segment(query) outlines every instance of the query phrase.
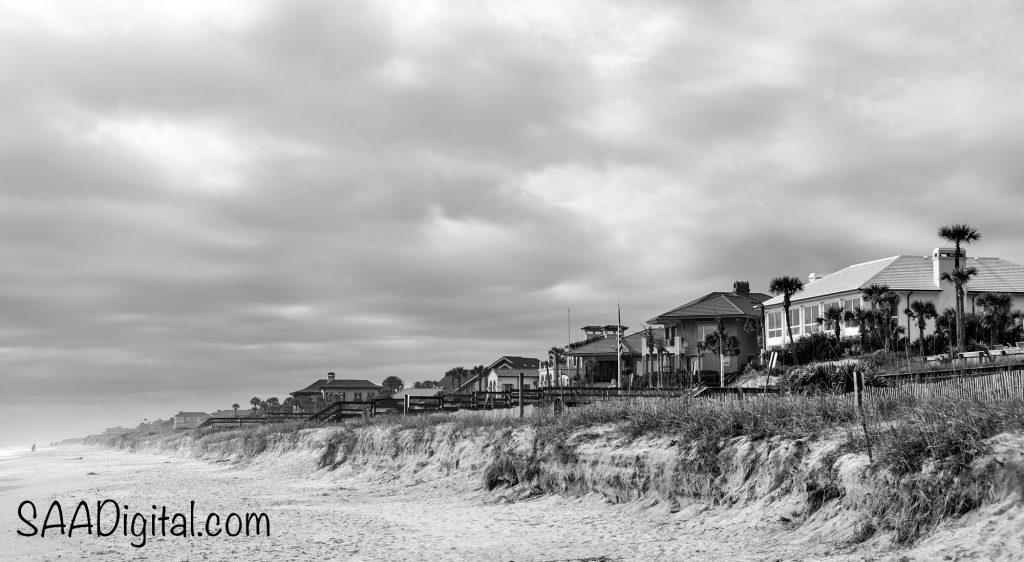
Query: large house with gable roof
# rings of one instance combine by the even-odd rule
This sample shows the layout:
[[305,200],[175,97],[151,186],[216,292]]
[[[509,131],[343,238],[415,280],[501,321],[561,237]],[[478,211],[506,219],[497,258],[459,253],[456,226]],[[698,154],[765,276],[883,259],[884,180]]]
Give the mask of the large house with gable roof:
[[[950,282],[941,280],[942,274],[953,270],[955,248],[935,248],[930,256],[912,256],[900,255],[852,265],[825,276],[810,274],[803,290],[792,296],[789,317],[783,311],[783,296],[777,296],[765,302],[765,340],[768,347],[783,345],[788,340],[787,326],[791,326],[794,339],[822,329],[817,320],[829,306],[836,305],[850,312],[856,307],[868,308],[871,304],[863,302],[862,291],[872,285],[885,285],[900,296],[898,319],[899,325],[910,329],[910,321],[904,311],[914,299],[933,302],[938,312],[955,306],[955,288]],[[1024,266],[998,258],[969,258],[962,247],[961,252],[961,267],[975,267],[978,273],[965,285],[965,312],[975,312],[974,298],[985,292],[1005,292],[1012,296],[1014,308],[1024,308]],[[859,329],[853,322],[846,322],[842,330],[844,336],[859,335]],[[929,321],[928,331],[934,330],[934,321]]]
[[337,379],[334,372],[329,372],[326,379],[320,379],[302,389],[289,393],[293,398],[301,404],[317,398],[328,402],[339,401],[365,401],[375,397],[380,397],[382,390],[381,386],[366,380]]
[[[661,368],[668,372],[680,370],[690,373],[704,371],[720,372],[722,366],[726,374],[742,371],[744,365],[758,356],[760,352],[757,334],[757,327],[762,317],[762,304],[769,299],[769,295],[750,291],[748,282],[736,281],[731,292],[712,292],[652,318],[647,323],[663,327],[664,337],[655,336],[653,355],[662,354]],[[736,336],[739,342],[739,356],[724,357],[724,365],[717,354],[698,350],[698,344],[704,341],[706,336],[716,330],[719,320],[730,335]],[[640,347],[649,365],[651,361],[651,351],[645,339]]]

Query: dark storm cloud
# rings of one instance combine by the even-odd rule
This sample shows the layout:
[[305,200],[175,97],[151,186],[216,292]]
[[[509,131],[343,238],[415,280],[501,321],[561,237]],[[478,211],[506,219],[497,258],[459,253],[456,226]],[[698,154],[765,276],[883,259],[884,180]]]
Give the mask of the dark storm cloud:
[[578,325],[613,323],[618,301],[630,326],[705,293],[745,279],[762,292],[773,275],[831,272],[848,264],[902,253],[923,254],[940,243],[933,234],[939,223],[970,222],[986,234],[976,253],[1024,261],[1016,246],[1022,175],[1020,8],[1005,2],[981,10],[952,3],[876,3],[722,2],[629,6],[595,3],[437,4],[395,2],[292,2],[192,4],[43,3],[0,7],[0,255],[6,267],[0,282],[0,356],[5,392],[28,404],[96,406],[68,411],[99,426],[171,414],[180,409],[217,409],[256,395],[282,397],[331,369],[353,378],[437,379],[451,366],[488,363],[501,354],[542,355],[550,346],[578,337]]

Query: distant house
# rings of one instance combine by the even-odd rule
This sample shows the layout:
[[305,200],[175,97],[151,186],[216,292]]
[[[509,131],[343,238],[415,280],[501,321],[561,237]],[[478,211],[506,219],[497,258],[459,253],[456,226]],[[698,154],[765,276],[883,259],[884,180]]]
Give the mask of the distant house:
[[[954,269],[955,248],[935,248],[930,256],[894,256],[849,266],[834,273],[822,276],[811,273],[803,290],[792,296],[789,317],[785,317],[782,295],[766,301],[766,342],[769,347],[783,345],[788,339],[787,326],[791,328],[795,339],[821,330],[817,320],[829,306],[836,306],[851,312],[855,307],[870,308],[870,303],[864,303],[862,291],[872,285],[884,285],[901,296],[897,312],[899,326],[908,327],[908,320],[905,311],[913,300],[921,300],[934,303],[938,311],[955,306],[955,288],[950,282],[941,280],[941,275]],[[974,312],[974,298],[984,292],[1005,292],[1011,295],[1014,308],[1024,308],[1024,266],[997,258],[969,258],[961,247],[961,267],[975,267],[978,273],[965,285],[965,312]],[[859,335],[859,328],[854,322],[846,322],[841,333],[845,336]],[[930,320],[926,332],[933,331],[935,322]]]
[[519,385],[519,374],[523,375],[523,383],[525,388],[537,388],[539,383],[539,375],[540,363],[539,359],[514,356],[503,356],[488,366],[483,374],[469,377],[456,389],[456,393],[470,393],[476,391],[497,391],[517,389]]
[[329,372],[326,379],[321,379],[300,390],[289,393],[299,403],[307,402],[312,399],[320,399],[328,402],[339,401],[365,401],[382,395],[382,387],[367,380],[336,379],[335,373]]
[[[722,366],[726,374],[740,372],[744,365],[760,353],[756,329],[762,317],[761,305],[771,297],[761,293],[751,293],[747,282],[736,281],[732,292],[712,292],[659,315],[649,320],[650,324],[663,327],[663,335],[655,335],[653,354],[645,339],[639,346],[648,366],[658,363],[659,353],[661,369],[669,372],[678,369],[691,373],[702,371],[719,371]],[[740,355],[731,357],[727,356],[721,362],[718,354],[711,352],[701,352],[698,348],[708,334],[716,330],[720,320],[727,333],[738,338]]]
[[101,435],[106,437],[115,436],[119,436],[128,435],[134,433],[134,429],[117,426],[118,427],[106,428],[105,430]]
[[193,412],[179,411],[179,413],[172,416],[174,430],[182,430],[193,429],[200,424],[203,420],[207,418],[208,414],[204,412]]

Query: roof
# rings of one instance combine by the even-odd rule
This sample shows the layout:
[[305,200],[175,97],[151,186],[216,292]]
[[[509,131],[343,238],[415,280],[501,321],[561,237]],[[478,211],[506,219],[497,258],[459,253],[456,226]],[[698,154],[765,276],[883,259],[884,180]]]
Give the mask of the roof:
[[503,356],[487,367],[487,371],[497,368],[524,369],[530,369],[535,370],[539,369],[540,364],[540,360],[535,358],[530,358],[515,356]]
[[172,417],[187,416],[195,417],[198,416],[206,416],[209,414],[202,412],[194,411],[196,412],[178,411],[180,412]]
[[539,376],[539,369],[513,369],[503,368],[501,369],[493,369],[491,372],[495,373],[499,377],[508,377],[517,378],[521,373],[526,377],[535,377]]
[[336,379],[332,381],[328,379],[320,379],[303,389],[289,393],[293,395],[305,393],[320,394],[322,389],[331,390],[360,389],[372,388],[373,389],[380,389],[380,386],[367,380],[341,379]]
[[[605,337],[594,340],[565,353],[568,356],[616,355],[616,338],[612,336]],[[642,352],[643,344],[644,331],[640,331],[627,335],[622,338],[623,344],[627,351],[633,354],[639,354]],[[655,339],[664,337],[664,329],[652,328],[653,335]]]
[[666,320],[673,320],[689,318],[744,316],[759,316],[760,312],[756,306],[771,298],[768,294],[755,293],[712,292],[651,319],[648,323],[662,323]]
[[[934,266],[932,256],[894,256],[853,265],[805,285],[804,290],[792,296],[793,302],[862,290],[872,285],[885,285],[896,291],[941,291],[934,283]],[[997,292],[1024,293],[1024,266],[996,258],[968,258],[965,266],[977,268],[978,274],[969,281],[965,288],[966,292]],[[782,304],[784,298],[780,295],[764,303],[769,306]]]

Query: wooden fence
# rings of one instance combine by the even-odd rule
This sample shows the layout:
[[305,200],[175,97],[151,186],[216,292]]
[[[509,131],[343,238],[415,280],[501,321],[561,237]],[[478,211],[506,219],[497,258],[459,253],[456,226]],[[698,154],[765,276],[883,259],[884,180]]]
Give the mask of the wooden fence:
[[909,396],[920,398],[941,397],[968,398],[1024,398],[1024,369],[1007,370],[988,372],[982,370],[970,371],[964,376],[949,375],[924,379],[920,382],[898,382],[885,387],[866,387],[864,392],[868,399],[897,399]]

